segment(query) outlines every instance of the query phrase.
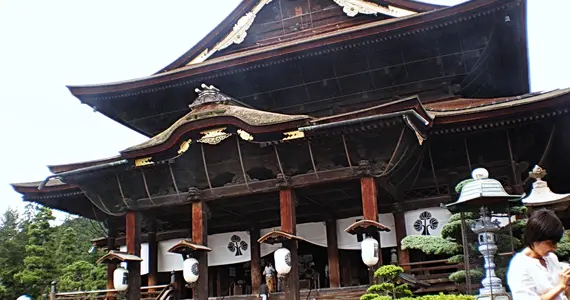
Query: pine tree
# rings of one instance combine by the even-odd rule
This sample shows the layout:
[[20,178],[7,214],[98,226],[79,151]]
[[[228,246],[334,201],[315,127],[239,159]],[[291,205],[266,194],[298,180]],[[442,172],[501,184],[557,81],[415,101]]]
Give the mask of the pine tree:
[[25,249],[26,237],[25,233],[19,230],[19,216],[17,210],[11,209],[9,208],[4,214],[1,220],[0,229],[0,299],[14,299],[23,293],[23,288],[14,279],[14,275],[20,271],[21,271],[25,254]]
[[22,285],[26,287],[26,293],[34,298],[38,298],[43,293],[48,291],[50,283],[54,278],[55,271],[53,262],[52,251],[50,251],[50,240],[53,229],[50,225],[50,221],[55,219],[52,214],[51,209],[44,207],[39,207],[34,216],[27,226],[28,243],[25,247],[25,257],[23,261],[23,269],[13,277]]

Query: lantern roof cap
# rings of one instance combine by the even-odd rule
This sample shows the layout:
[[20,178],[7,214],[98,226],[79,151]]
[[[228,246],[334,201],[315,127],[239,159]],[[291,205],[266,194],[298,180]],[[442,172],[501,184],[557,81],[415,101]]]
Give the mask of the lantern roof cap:
[[489,178],[489,172],[484,168],[478,168],[471,171],[472,179],[468,179],[465,184],[461,189],[459,198],[456,202],[446,205],[447,209],[460,211],[469,209],[474,207],[487,206],[493,206],[503,204],[508,201],[514,201],[519,200],[525,195],[512,195],[507,193],[500,182],[495,179]]
[[143,261],[143,259],[136,255],[123,252],[115,251],[111,250],[113,251],[110,251],[99,259],[97,260],[97,264],[116,264],[121,262],[138,261],[138,262]]
[[532,189],[528,197],[522,199],[523,204],[527,206],[543,206],[565,202],[570,201],[570,194],[558,194],[551,191],[546,181],[542,180],[547,174],[546,170],[537,165],[529,173],[529,177],[534,178],[536,181],[532,184]]
[[192,252],[210,252],[211,248],[193,242],[189,240],[181,240],[168,250],[169,253],[175,253],[185,255],[183,254],[188,254]]
[[258,243],[274,244],[281,243],[288,240],[307,241],[307,240],[299,236],[285,232],[280,230],[275,229],[265,234],[258,239]]

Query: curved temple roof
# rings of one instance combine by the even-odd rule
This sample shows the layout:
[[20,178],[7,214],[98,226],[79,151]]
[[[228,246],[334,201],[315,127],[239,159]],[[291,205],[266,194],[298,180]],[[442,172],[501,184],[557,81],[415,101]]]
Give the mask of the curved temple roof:
[[[203,90],[196,89],[199,95],[190,106],[191,111],[164,131],[148,140],[140,144],[126,149],[121,152],[124,157],[132,157],[129,153],[151,148],[158,148],[158,151],[165,149],[174,143],[179,141],[183,134],[193,129],[201,129],[205,127],[216,125],[234,125],[246,130],[250,133],[265,132],[270,132],[276,129],[272,125],[287,124],[291,125],[285,127],[296,129],[296,126],[301,125],[304,121],[312,118],[306,115],[288,115],[263,111],[247,107],[246,105],[222,93],[216,88],[212,86],[208,86],[202,85]],[[213,122],[207,123],[203,122],[213,119],[221,119],[221,122]]]
[[[361,110],[325,118],[312,118],[308,116],[283,116],[279,121],[293,120],[297,127],[297,121],[314,126],[342,123],[341,122],[358,120],[364,117],[377,116],[381,117],[394,113],[412,110],[424,119],[429,122],[424,126],[445,126],[451,124],[467,124],[473,121],[482,121],[490,118],[503,117],[528,112],[535,112],[541,109],[562,108],[570,102],[570,88],[530,94],[515,97],[508,97],[489,99],[464,99],[458,98],[425,104],[425,109],[417,97],[412,97],[403,99]],[[91,206],[88,200],[77,186],[65,183],[56,177],[46,182],[45,189],[37,190],[42,182],[16,183],[12,184],[13,189],[22,194],[26,201],[33,201],[72,213],[83,214],[88,217],[97,218],[97,214],[90,209],[80,208],[85,205]],[[54,170],[58,170],[59,175],[87,168],[100,168],[113,163],[120,162],[125,158],[119,156],[115,158],[50,167]],[[240,106],[232,101],[230,97],[227,97],[223,104],[205,101],[193,109],[221,105],[234,106],[248,111],[253,109]],[[67,169],[62,174],[59,170]]]

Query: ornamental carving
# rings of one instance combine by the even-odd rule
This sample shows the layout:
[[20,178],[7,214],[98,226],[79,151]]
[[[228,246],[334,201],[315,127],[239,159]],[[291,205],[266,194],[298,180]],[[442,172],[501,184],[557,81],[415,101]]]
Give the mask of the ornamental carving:
[[380,13],[386,15],[393,17],[402,17],[414,14],[416,14],[416,12],[411,11],[400,8],[395,7],[388,5],[387,7],[379,5],[378,4],[362,0],[334,0],[339,6],[343,7],[343,11],[347,16],[352,17],[356,16],[358,13],[365,14],[371,14],[376,15]]
[[201,134],[203,134],[202,138],[198,140],[198,142],[212,145],[216,145],[231,136],[231,134],[225,132],[226,128],[218,128],[212,130],[201,132]]
[[218,51],[226,48],[233,44],[241,44],[245,39],[247,35],[247,32],[253,23],[257,15],[265,5],[271,2],[273,0],[260,0],[256,6],[249,12],[240,18],[233,27],[231,32],[229,33],[219,42],[210,50],[206,49],[199,55],[192,60],[189,64],[195,64],[203,62],[207,59],[212,55]]
[[288,188],[291,186],[290,177],[284,174],[280,173],[279,173],[276,178],[277,182],[276,186],[283,189]]
[[207,85],[202,82],[201,87],[203,89],[196,88],[194,92],[198,93],[198,97],[189,105],[189,108],[193,108],[204,104],[211,103],[221,103],[228,102],[232,100],[232,98],[222,93],[221,93],[219,89],[212,85]]
[[368,160],[360,160],[357,169],[357,174],[360,176],[372,176],[372,166]]
[[202,191],[199,189],[195,187],[190,187],[187,193],[187,198],[186,196],[187,201],[192,202],[197,202],[201,200],[200,198],[201,198]]

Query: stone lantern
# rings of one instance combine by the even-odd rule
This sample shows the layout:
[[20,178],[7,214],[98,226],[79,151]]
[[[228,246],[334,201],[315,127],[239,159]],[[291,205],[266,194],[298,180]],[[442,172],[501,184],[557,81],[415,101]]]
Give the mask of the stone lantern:
[[482,168],[479,168],[472,171],[472,179],[463,186],[459,198],[456,202],[447,205],[447,208],[453,211],[470,211],[474,209],[478,209],[480,213],[480,218],[471,228],[478,236],[479,251],[482,255],[485,261],[485,275],[481,283],[483,287],[479,291],[478,299],[510,300],[511,298],[502,285],[501,279],[496,276],[495,271],[494,256],[497,251],[497,247],[495,239],[495,232],[501,228],[498,225],[492,222],[489,213],[488,208],[504,205],[510,201],[522,199],[522,195],[511,195],[506,192],[500,182],[494,179],[490,179],[488,171]]
[[550,209],[554,211],[559,211],[566,210],[570,202],[570,194],[558,194],[551,191],[546,181],[542,180],[547,174],[546,170],[537,165],[529,173],[529,177],[536,179],[532,186],[532,189],[528,197],[524,198],[522,201],[524,205],[531,208],[536,207],[542,207]]

